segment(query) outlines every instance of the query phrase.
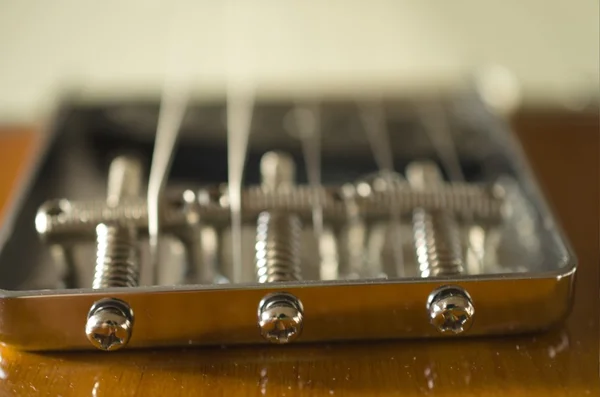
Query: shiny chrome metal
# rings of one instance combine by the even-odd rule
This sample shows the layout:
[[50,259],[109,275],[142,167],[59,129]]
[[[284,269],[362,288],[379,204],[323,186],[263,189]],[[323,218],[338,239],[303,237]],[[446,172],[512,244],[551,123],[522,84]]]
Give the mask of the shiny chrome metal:
[[290,191],[295,184],[296,174],[296,167],[293,159],[288,153],[282,152],[272,151],[264,154],[261,158],[260,167],[260,171],[262,182],[262,188],[268,191]]
[[[124,288],[137,286],[139,282],[139,254],[137,244],[137,230],[132,224],[111,224],[99,223],[96,228],[97,239],[96,248],[96,265],[92,288],[96,290],[117,287]],[[133,324],[133,313],[125,302],[112,298],[107,298],[94,303],[89,311],[85,329],[85,333],[92,345],[101,350],[108,351],[117,350],[127,345],[131,336]],[[120,156],[113,160],[110,167],[108,181],[108,194],[107,203],[111,206],[118,206],[121,202],[139,196],[141,188],[141,166],[140,162],[132,158]]]
[[85,330],[86,335],[90,343],[99,350],[108,351],[114,351],[122,348],[126,346],[131,338],[134,318],[133,312],[127,303],[118,299],[110,298],[97,301],[93,304],[88,314]]
[[93,288],[97,289],[113,287],[134,287],[138,285],[139,277],[139,256],[137,244],[137,231],[131,226],[120,226],[103,224],[99,224],[96,229],[97,231],[97,251],[95,272],[93,284]]
[[427,304],[427,308],[431,325],[435,327],[440,333],[445,333],[460,334],[468,331],[472,327],[475,309],[470,296],[465,290],[457,286],[444,286],[437,289],[430,294]]
[[364,255],[366,234],[367,234],[365,219],[357,203],[358,192],[361,185],[360,183],[356,186],[350,183],[343,185],[341,191],[345,206],[347,219],[347,224],[343,231],[346,243],[344,249],[346,256],[343,261],[346,266],[342,270],[343,278],[352,279],[357,279],[369,273],[369,267],[366,261],[366,256]]
[[413,216],[413,229],[417,259],[419,266],[421,277],[449,276],[463,273],[464,269],[464,263],[460,238],[459,230],[456,222],[451,215],[443,211],[437,212],[431,212],[421,209],[415,209]]
[[323,230],[318,241],[319,247],[319,256],[320,260],[319,273],[320,280],[337,280],[340,274],[339,263],[339,254],[338,239],[335,230],[329,227],[323,228]]
[[[118,224],[134,224],[140,234],[146,234],[148,225],[147,216],[147,205],[145,199],[140,198],[136,200],[130,200],[115,207],[109,205],[104,201],[72,202],[65,199],[51,201],[42,205],[36,216],[35,222],[37,231],[48,243],[73,242],[94,238],[96,225],[101,223]],[[179,209],[180,198],[173,198],[164,216],[165,223],[169,222],[169,226],[181,227],[186,225],[186,216]]]
[[[50,253],[56,266],[61,268],[61,284],[71,287],[76,284],[75,281],[77,277],[76,270],[76,263],[74,259],[73,251],[76,240],[72,239],[59,238],[58,241],[47,241],[50,249]],[[36,217],[36,227],[45,228],[47,222],[51,222],[51,218],[61,222],[70,210],[70,202],[64,199],[46,201],[37,212],[41,215]]]
[[[225,158],[215,172],[205,169],[197,173],[175,166],[160,212],[163,230],[178,237],[190,224],[213,228],[217,241],[198,244],[209,249],[203,251],[232,282],[190,280],[184,284],[169,280],[167,284],[91,289],[94,235],[98,224],[134,225],[140,239],[141,258],[147,257],[147,204],[145,199],[127,199],[112,207],[104,200],[82,201],[87,197],[100,197],[105,189],[104,172],[98,167],[107,146],[86,152],[94,155],[61,162],[65,156],[80,149],[69,134],[100,134],[105,107],[91,111],[99,117],[89,118],[90,109],[73,108],[76,115],[57,127],[56,138],[40,175],[31,174],[28,193],[19,196],[21,207],[11,214],[0,239],[0,340],[14,348],[33,350],[93,349],[83,329],[92,304],[107,296],[127,302],[135,311],[135,333],[126,348],[201,345],[248,344],[265,342],[257,327],[257,305],[267,295],[285,293],[297,297],[298,305],[283,298],[263,306],[262,326],[272,325],[272,339],[290,340],[302,324],[302,335],[296,342],[453,337],[453,331],[442,333],[432,326],[430,309],[437,313],[450,308],[448,302],[437,298],[425,309],[425,300],[434,291],[449,285],[468,291],[471,304],[477,305],[477,317],[464,336],[499,335],[538,331],[560,322],[569,312],[577,260],[542,197],[518,147],[502,123],[494,123],[483,110],[452,119],[452,134],[466,183],[451,182],[428,190],[417,190],[397,177],[391,185],[383,179],[355,186],[356,209],[362,214],[367,228],[389,225],[390,204],[397,203],[404,232],[412,228],[411,220],[414,209],[449,211],[458,223],[464,239],[472,226],[482,229],[472,235],[496,236],[493,242],[483,241],[483,265],[476,273],[466,272],[443,278],[421,278],[414,255],[406,255],[407,273],[400,276],[391,269],[389,235],[383,244],[378,236],[372,246],[383,251],[380,258],[388,279],[372,278],[366,273],[355,279],[345,279],[347,241],[338,240],[349,219],[340,187],[374,171],[366,140],[355,139],[356,105],[335,107],[323,102],[323,180],[333,185],[318,190],[325,226],[331,230],[327,250],[333,264],[328,272],[319,272],[318,247],[308,225],[301,235],[302,280],[257,283],[253,269],[256,219],[262,211],[293,213],[306,225],[310,224],[314,191],[310,186],[294,186],[288,191],[270,191],[262,186],[243,186],[242,195],[244,280],[233,280],[228,265],[229,245],[222,236],[230,221],[227,188],[222,189]],[[427,137],[422,134],[411,103],[407,106],[386,105],[386,120],[399,134],[389,134],[395,161],[403,164],[421,158],[439,158]],[[276,147],[301,157],[300,142],[283,142],[277,130],[278,115],[287,112],[289,105],[258,103],[247,164],[258,164],[256,153]],[[222,116],[217,105],[206,112],[203,103],[199,112],[189,109],[201,126],[207,115],[213,128],[201,129],[207,134],[197,134],[194,128],[181,136],[191,143],[181,153],[182,165],[201,156],[186,149],[197,148],[199,153],[225,152]],[[75,284],[60,284],[64,269],[54,265],[48,245],[62,241],[73,247],[79,276]],[[153,137],[127,129],[101,136],[114,148]],[[31,225],[40,201],[57,197],[71,198],[39,211],[37,224],[45,239],[38,239]],[[449,116],[456,108],[472,110],[476,104],[451,102],[446,106]],[[160,265],[168,266],[181,257],[181,247],[176,258],[166,250]],[[92,172],[73,178],[82,161]],[[185,188],[191,191],[191,203],[180,198]],[[208,175],[214,186],[198,188]],[[412,238],[404,238],[405,249],[413,246]],[[248,181],[256,178],[254,170],[248,170]],[[514,181],[514,189],[500,179]],[[276,319],[290,319],[281,325]]]
[[[292,282],[301,280],[300,271],[300,241],[302,229],[302,225],[299,218],[294,213],[270,211],[265,211],[260,213],[257,220],[256,241],[256,256],[257,282],[262,283]],[[303,312],[302,305],[294,295],[283,292],[268,295],[259,302],[258,315],[258,324],[262,336],[271,343],[284,344],[294,340],[301,334],[303,322]],[[275,192],[283,192],[291,190],[295,182],[295,164],[292,158],[288,154],[280,152],[268,152],[262,156],[260,167],[263,190]]]
[[409,164],[406,169],[406,179],[413,188],[422,191],[438,187],[444,183],[444,180],[438,165],[431,161],[416,161]]
[[[419,207],[430,209],[444,209],[457,215],[466,214],[473,214],[474,218],[492,219],[498,219],[502,217],[503,201],[492,194],[491,188],[487,186],[467,183],[450,183],[430,189],[424,190],[416,190],[405,184],[395,184],[392,189],[379,192],[375,190],[366,196],[356,195],[356,201],[359,209],[366,219],[373,218],[388,218],[390,214],[390,206],[396,204],[400,214],[410,214],[414,208]],[[242,199],[243,211],[254,215],[265,208],[291,211],[310,220],[311,200],[314,196],[314,190],[308,186],[300,185],[288,192],[269,192],[259,187],[250,186],[243,192]],[[346,211],[345,204],[342,199],[344,186],[324,188],[319,192],[320,199],[323,206],[323,216],[329,218],[342,218]]]
[[110,165],[108,176],[107,199],[107,204],[114,207],[125,201],[138,198],[142,190],[142,165],[140,160],[134,157],[122,155],[113,159]]
[[296,215],[274,212],[264,212],[259,215],[257,222],[256,241],[256,256],[257,282],[264,283],[301,280],[300,261],[300,234],[302,230],[301,222]]
[[[419,191],[398,183],[393,189],[378,191],[371,191],[369,195],[363,197],[359,195],[355,198],[357,209],[366,220],[385,219],[389,218],[389,206],[396,202],[400,215],[407,216],[417,207],[432,210],[443,209],[456,215],[459,221],[463,215],[472,214],[474,218],[497,222],[502,219],[504,200],[494,196],[492,190],[488,187],[462,183],[452,183],[429,190]],[[141,234],[147,233],[147,205],[144,199],[130,200],[114,208],[102,201],[71,201],[63,199],[49,201],[40,207],[35,220],[37,232],[49,243],[59,243],[93,238],[96,225],[100,223],[133,223]],[[315,194],[311,186],[295,186],[289,191],[269,191],[259,186],[245,188],[242,194],[242,215],[244,222],[252,221],[266,208],[272,211],[292,212],[304,220],[310,220],[312,216],[312,200]],[[200,198],[217,195],[215,202],[200,202],[190,211],[195,211],[194,216],[210,224],[229,225],[230,215],[227,200],[219,200],[221,192],[213,193],[202,190],[196,195]],[[323,216],[331,222],[342,222],[347,220],[347,210],[340,187],[322,188],[318,196],[323,209]],[[163,230],[170,232],[189,225],[189,215],[181,211],[181,192],[167,194],[161,216]]]
[[[284,291],[298,298],[307,310],[302,312],[303,324],[302,337],[295,342],[314,342],[332,340],[354,340],[443,337],[450,335],[442,334],[430,325],[428,310],[424,310],[424,297],[445,284],[436,279],[405,279],[401,280],[358,280],[314,281],[245,285],[234,284],[122,288],[110,289],[102,293],[89,289],[53,290],[37,291],[34,295],[27,291],[5,291],[0,299],[3,307],[0,325],[0,341],[19,349],[32,350],[89,349],[90,345],[86,335],[81,331],[90,306],[106,294],[129,303],[136,313],[135,324],[135,337],[130,340],[128,347],[137,348],[157,346],[189,346],[190,335],[194,335],[194,343],[202,345],[245,344],[259,343],[264,340],[257,328],[257,303],[267,294]],[[569,311],[569,300],[574,274],[574,264],[566,268],[524,278],[522,274],[509,274],[498,277],[452,279],[453,284],[469,291],[472,301],[477,304],[477,320],[473,324],[467,335],[502,335],[538,331],[560,322]],[[215,301],[228,310],[215,311]],[[189,310],[173,309],[194,307],[194,316],[190,316]],[[44,338],[39,337],[40,329],[44,329]],[[158,323],[155,319],[170,319]],[[228,332],[223,332],[224,323]]]
[[[300,235],[303,228],[299,218],[292,213],[279,211],[265,211],[258,214],[255,247],[256,251],[255,260],[257,272],[257,282],[264,283],[300,280]],[[262,181],[262,187],[265,191],[278,192],[290,191],[295,183],[295,164],[291,156],[283,152],[267,152],[261,158],[260,169]]]
[[[115,223],[111,224],[101,223],[96,226],[97,241],[96,246],[96,264],[93,285],[94,289],[114,287],[133,287],[138,285],[139,279],[139,254],[137,244],[137,229],[129,223]],[[114,159],[111,163],[108,178],[108,194],[107,203],[111,206],[118,206],[122,202],[139,196],[141,188],[141,165],[140,161],[130,157],[121,156]]]
[[[169,238],[174,236],[180,240],[185,249],[186,265],[183,277],[179,283],[193,283],[199,281],[203,283],[212,283],[216,278],[217,269],[209,262],[205,262],[202,239],[202,228],[203,224],[200,220],[198,210],[198,198],[195,192],[188,188],[174,197],[170,204],[174,206],[173,210],[178,218],[183,219],[184,223],[177,228],[166,228],[161,224],[161,235],[159,239],[160,245]],[[155,254],[160,255],[157,262],[151,266],[152,274],[152,278],[156,279],[159,275],[169,270],[164,268],[170,266],[164,264],[161,259],[163,254],[162,250],[157,250]]]
[[[418,208],[413,211],[413,229],[415,249],[421,277],[453,276],[464,272],[464,262],[458,225],[452,214],[444,210],[433,211]],[[409,183],[416,189],[422,190],[437,186],[443,183],[443,178],[436,164],[432,162],[413,162],[407,167],[406,174]]]
[[294,296],[288,293],[283,293],[280,292],[267,295],[259,304],[258,311],[258,324],[262,335],[267,341],[277,344],[285,344],[296,340],[302,332],[303,326],[303,307],[301,302]]

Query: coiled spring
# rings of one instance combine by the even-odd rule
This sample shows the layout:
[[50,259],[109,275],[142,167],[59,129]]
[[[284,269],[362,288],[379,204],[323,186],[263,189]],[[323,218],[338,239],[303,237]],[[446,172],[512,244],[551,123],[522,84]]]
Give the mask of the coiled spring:
[[300,235],[303,228],[298,217],[293,214],[274,212],[263,212],[258,215],[256,239],[256,259],[257,279],[259,283],[265,283],[300,280]]
[[137,234],[135,227],[101,223],[96,227],[97,239],[97,252],[95,272],[93,283],[93,288],[96,289],[114,287],[133,287],[138,285],[139,281],[139,256],[136,244]]

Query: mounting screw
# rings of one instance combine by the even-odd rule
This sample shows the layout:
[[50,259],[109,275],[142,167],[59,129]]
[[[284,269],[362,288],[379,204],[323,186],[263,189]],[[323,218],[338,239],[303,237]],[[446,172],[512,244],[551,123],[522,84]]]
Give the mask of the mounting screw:
[[440,333],[450,333],[459,334],[468,331],[472,324],[475,311],[471,298],[467,292],[461,288],[456,286],[444,286],[433,291],[429,296],[427,304],[427,309],[429,313],[430,322]]
[[258,309],[258,323],[262,336],[271,343],[279,344],[283,344],[291,342],[297,338],[301,333],[303,328],[303,307],[301,302],[293,295],[286,293],[273,293],[264,297],[259,304]]
[[88,314],[85,330],[88,339],[92,345],[100,350],[107,351],[114,351],[126,346],[130,339],[132,333],[133,323],[133,312],[127,303],[117,299],[111,298],[107,298],[98,301],[93,304]]

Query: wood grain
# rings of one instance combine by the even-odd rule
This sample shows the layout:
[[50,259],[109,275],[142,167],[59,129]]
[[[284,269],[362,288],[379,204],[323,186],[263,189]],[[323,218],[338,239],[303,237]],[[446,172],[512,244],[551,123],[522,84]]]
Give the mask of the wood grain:
[[[398,341],[352,344],[326,344],[303,346],[188,349],[103,353],[38,354],[18,352],[7,347],[0,347],[0,396],[301,396],[458,396],[599,396],[600,392],[598,376],[599,338],[598,310],[599,294],[599,253],[598,212],[599,196],[598,115],[556,115],[539,113],[520,115],[514,123],[542,185],[580,259],[573,312],[564,325],[545,334],[512,337],[484,338],[456,341]],[[0,154],[3,164],[0,180],[0,203],[5,203],[25,159],[32,134],[4,134],[0,135]]]

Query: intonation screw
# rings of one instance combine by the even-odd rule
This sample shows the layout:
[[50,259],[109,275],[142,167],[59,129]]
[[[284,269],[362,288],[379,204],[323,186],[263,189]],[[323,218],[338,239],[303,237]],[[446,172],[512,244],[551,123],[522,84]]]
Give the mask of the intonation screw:
[[431,324],[441,333],[448,333],[459,334],[469,330],[473,322],[473,318],[475,311],[472,300],[468,293],[462,288],[455,286],[444,286],[433,291],[428,298],[427,307]]
[[260,302],[258,312],[258,323],[262,336],[271,343],[282,344],[288,343],[294,340],[301,334],[303,326],[303,307],[300,301],[294,296],[287,293],[279,292],[268,295]]
[[88,314],[85,330],[88,339],[94,347],[104,351],[112,351],[117,350],[127,345],[132,334],[133,322],[133,312],[125,302],[114,298],[107,298],[98,301],[93,304]]

